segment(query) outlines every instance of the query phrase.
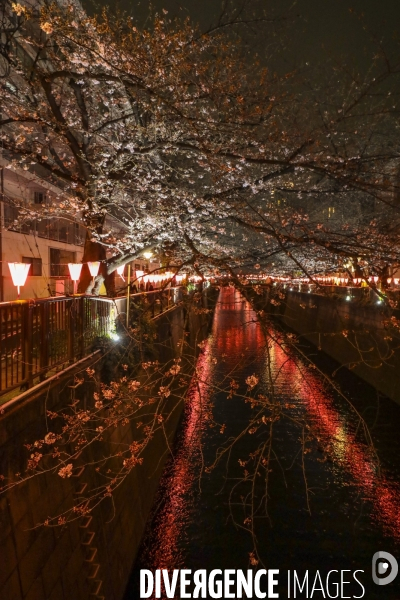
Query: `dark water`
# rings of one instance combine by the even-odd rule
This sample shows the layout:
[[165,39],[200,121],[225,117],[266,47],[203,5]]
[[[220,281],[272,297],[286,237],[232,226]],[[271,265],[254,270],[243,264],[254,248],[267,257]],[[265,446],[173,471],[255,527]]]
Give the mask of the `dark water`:
[[[336,596],[334,586],[329,589],[330,597],[400,600],[400,576],[387,586],[376,586],[371,577],[372,556],[379,550],[389,552],[400,560],[400,407],[386,399],[380,399],[374,390],[347,372],[339,372],[336,378],[351,399],[351,404],[334,389],[318,369],[310,368],[308,361],[286,344],[280,332],[272,327],[265,336],[250,307],[232,288],[223,289],[216,311],[212,332],[198,362],[199,382],[191,390],[174,458],[167,465],[145,537],[124,600],[139,599],[139,569],[255,569],[264,568],[279,569],[279,598],[288,598],[286,572],[296,570],[301,580],[308,569],[310,582],[309,595],[297,592],[297,598],[328,598],[325,581],[329,570],[345,570],[343,592]],[[268,410],[259,413],[260,408],[242,397],[258,399],[259,393],[282,406],[278,419],[260,421],[262,415],[277,415]],[[324,591],[311,591],[317,569],[321,575]],[[254,374],[260,380],[251,391],[244,381]],[[240,385],[231,399],[226,391],[233,379]],[[352,573],[357,570],[365,591],[354,581]],[[223,453],[214,469],[208,472],[218,452]],[[245,428],[252,417],[256,421],[250,432]],[[329,371],[329,360],[316,365]],[[333,574],[330,581],[337,581],[341,575]],[[233,446],[229,441],[238,436]]]

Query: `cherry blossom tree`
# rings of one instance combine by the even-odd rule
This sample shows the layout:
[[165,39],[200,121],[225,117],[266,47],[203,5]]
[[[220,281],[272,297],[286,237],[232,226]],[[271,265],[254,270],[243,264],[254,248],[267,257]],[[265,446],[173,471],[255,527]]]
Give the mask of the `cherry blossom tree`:
[[[22,4],[5,2],[1,22],[0,83],[2,148],[11,165],[38,171],[63,190],[63,203],[43,209],[80,218],[88,230],[83,261],[102,260],[102,270],[96,281],[95,292],[116,268],[148,250],[156,250],[171,267],[206,274],[228,275],[253,304],[261,321],[267,355],[273,338],[254,289],[249,293],[238,274],[264,266],[281,273],[302,272],[312,279],[327,270],[349,269],[349,264],[372,272],[400,266],[399,227],[399,188],[398,99],[400,66],[379,48],[366,77],[333,62],[317,73],[296,71],[279,75],[247,57],[225,20],[205,34],[189,22],[171,22],[166,14],[157,15],[151,30],[139,30],[132,19],[106,11],[90,17],[77,5]],[[207,398],[216,391],[246,402],[255,410],[239,437],[227,441],[210,470],[233,448],[242,434],[252,434],[266,426],[267,434],[252,456],[242,458],[245,485],[263,475],[267,490],[273,423],[293,416],[275,395],[273,377],[268,380],[268,394],[257,395],[257,373],[248,377],[241,392],[234,373],[215,387],[195,364],[196,348],[192,348],[191,362],[182,356],[162,365],[155,360],[121,358],[116,380],[108,384],[98,380],[93,402],[84,407],[74,396],[69,410],[47,415],[52,423],[47,433],[29,445],[28,474],[3,486],[9,490],[29,478],[50,473],[65,480],[90,463],[94,475],[90,489],[62,514],[49,518],[45,525],[61,524],[91,512],[99,502],[114,495],[131,471],[142,463],[152,438],[165,434],[165,422],[185,396],[190,379],[205,398],[201,408],[209,424],[224,432],[224,424],[215,422]],[[137,424],[137,440],[107,453],[102,452],[117,429],[132,423]],[[283,352],[296,342],[292,333],[284,332],[275,337]],[[304,451],[313,435],[306,422],[299,423]],[[244,525],[254,537],[254,495]],[[127,332],[133,345],[144,336],[137,324]],[[360,415],[360,425],[373,455],[368,429]],[[307,380],[308,357],[303,356],[301,377]],[[275,303],[285,300],[285,291],[277,285]],[[90,369],[87,375],[94,380],[96,373]],[[83,289],[89,288],[89,278],[83,282]]]
[[201,273],[207,269],[238,270],[260,262],[267,265],[276,260],[282,270],[304,270],[308,275],[357,259],[375,268],[398,264],[397,208],[399,160],[395,131],[398,123],[397,94],[399,68],[380,48],[367,77],[348,72],[344,66],[328,65],[319,76],[295,72],[278,76],[245,55],[225,24],[204,34],[188,22],[170,22],[167,14],[157,15],[151,31],[139,31],[132,19],[106,11],[89,18],[78,5],[4,4],[2,42],[2,145],[11,163],[27,169],[41,168],[67,192],[69,199],[56,209],[80,217],[88,229],[83,261],[101,259],[102,267],[95,289],[118,267],[149,248],[165,253],[173,265],[190,265]]

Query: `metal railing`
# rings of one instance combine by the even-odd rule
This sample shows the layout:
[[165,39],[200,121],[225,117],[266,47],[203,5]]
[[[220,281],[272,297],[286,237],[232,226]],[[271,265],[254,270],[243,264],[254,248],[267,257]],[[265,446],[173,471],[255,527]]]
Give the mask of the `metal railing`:
[[366,303],[369,302],[372,304],[376,303],[383,299],[387,298],[397,302],[400,300],[400,291],[395,289],[380,290],[373,287],[362,287],[351,285],[343,285],[339,286],[331,285],[326,285],[318,286],[315,284],[299,284],[285,284],[284,288],[288,291],[294,291],[319,295],[330,295],[337,298],[342,298],[346,300],[358,300]]
[[[137,293],[130,296],[130,308],[129,312],[130,318],[134,320],[140,314],[145,314],[151,318],[154,318],[168,310],[182,299],[182,288],[178,287],[169,288]],[[125,311],[126,309],[126,300],[125,302]]]
[[[126,327],[127,296],[114,299],[90,296],[74,296],[0,303],[0,395],[19,386],[31,387],[37,377],[44,378],[48,372],[78,361],[91,353],[96,339],[100,337],[115,337],[117,318]],[[135,294],[130,297],[130,323],[140,314],[147,313],[150,318],[154,318],[173,307],[181,298],[181,288],[173,288]]]

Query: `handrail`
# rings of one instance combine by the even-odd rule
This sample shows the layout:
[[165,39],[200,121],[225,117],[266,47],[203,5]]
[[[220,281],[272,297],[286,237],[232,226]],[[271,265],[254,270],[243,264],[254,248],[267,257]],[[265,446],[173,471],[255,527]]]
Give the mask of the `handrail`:
[[[121,296],[109,297],[86,294],[74,294],[72,295],[64,295],[41,298],[21,299],[17,300],[0,302],[0,307],[7,305],[19,305],[30,304],[28,305],[52,302],[62,301],[79,298],[90,298],[103,301],[104,302],[115,303],[116,300],[124,300],[128,297],[125,295]],[[139,297],[145,295],[158,294],[162,292],[168,292],[168,290],[176,290],[181,288],[177,286],[170,288],[163,288],[147,291],[144,290],[130,295],[130,298]]]
[[[32,386],[35,378],[45,379],[47,373],[78,361],[91,353],[95,339],[102,336],[113,338],[116,334],[116,320],[127,312],[127,296],[109,298],[101,296],[75,295],[31,300],[22,300],[0,303],[0,395],[21,386],[28,388]],[[181,299],[181,288],[165,288],[131,295],[130,303],[134,305],[141,303],[143,308],[154,318],[176,305]]]

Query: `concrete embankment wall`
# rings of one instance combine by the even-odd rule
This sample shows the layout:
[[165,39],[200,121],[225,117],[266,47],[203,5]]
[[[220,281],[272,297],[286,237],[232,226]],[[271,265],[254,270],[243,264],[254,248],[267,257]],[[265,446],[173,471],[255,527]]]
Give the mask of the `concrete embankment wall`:
[[397,327],[392,325],[391,316],[399,317],[399,311],[394,311],[376,303],[366,304],[354,300],[346,301],[346,299],[294,291],[287,292],[285,300],[281,299],[279,305],[270,304],[270,289],[266,292],[267,310],[296,332],[333,358],[341,365],[351,369],[364,380],[376,388],[379,392],[400,403],[400,336]]
[[[171,394],[171,402],[175,407],[165,425],[165,434],[157,434],[148,448],[142,465],[135,467],[127,478],[114,494],[113,501],[106,499],[90,515],[61,527],[35,527],[47,518],[61,513],[70,506],[74,497],[81,492],[84,484],[93,485],[96,476],[93,469],[86,468],[83,474],[66,479],[53,475],[38,475],[0,496],[0,600],[86,600],[91,599],[121,600],[134,562],[166,458],[181,417],[184,400],[176,401]],[[23,471],[27,456],[24,444],[43,437],[46,432],[46,411],[57,411],[67,406],[73,398],[79,398],[82,406],[92,401],[95,384],[90,380],[74,389],[74,371],[87,378],[84,370],[89,366],[96,368],[98,354],[63,376],[9,405],[0,417],[0,475],[14,475]],[[198,343],[207,335],[210,316],[193,310],[185,314],[185,309],[179,306],[156,319],[156,329],[161,347],[162,360],[176,356],[180,352],[178,341],[184,338],[189,342],[187,353],[192,354]],[[129,424],[114,431],[109,442],[117,445],[131,443],[137,435],[135,424]],[[105,455],[109,449],[103,447]],[[187,360],[188,365],[195,362]]]

